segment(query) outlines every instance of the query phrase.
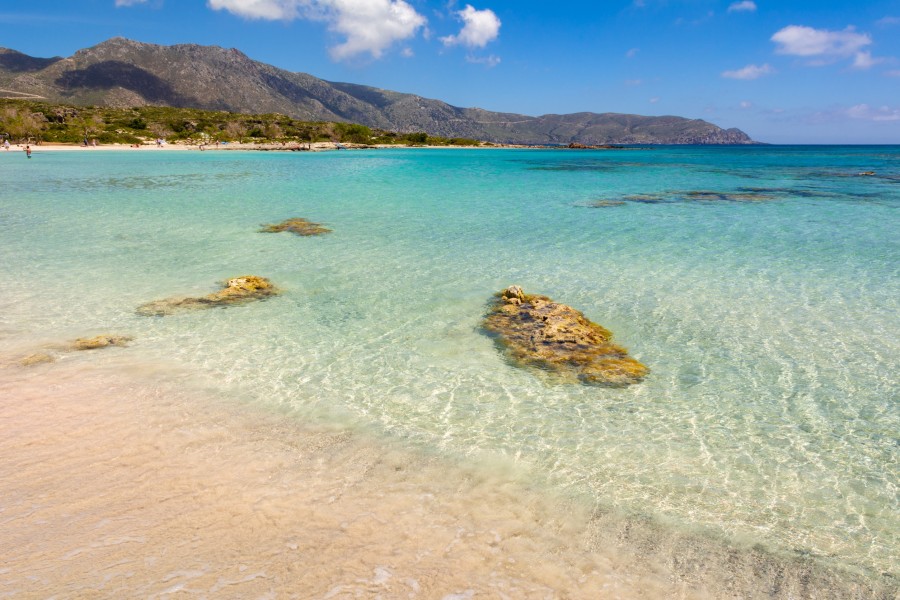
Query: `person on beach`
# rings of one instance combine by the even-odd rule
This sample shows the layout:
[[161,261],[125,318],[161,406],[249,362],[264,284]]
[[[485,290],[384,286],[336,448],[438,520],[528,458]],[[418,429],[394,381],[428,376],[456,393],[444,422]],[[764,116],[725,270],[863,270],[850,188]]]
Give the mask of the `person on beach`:
[[29,160],[31,157],[32,152],[30,146],[30,145],[26,145],[25,152],[26,152],[26,156]]
[[10,143],[8,139],[5,139],[3,144],[5,151],[9,151],[10,149]]

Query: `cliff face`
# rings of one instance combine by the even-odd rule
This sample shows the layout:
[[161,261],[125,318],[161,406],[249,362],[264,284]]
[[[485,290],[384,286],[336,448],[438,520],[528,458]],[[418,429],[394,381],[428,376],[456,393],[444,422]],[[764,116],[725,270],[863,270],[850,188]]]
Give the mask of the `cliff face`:
[[738,129],[724,130],[708,122],[671,116],[649,117],[636,115],[583,113],[535,117],[455,107],[435,99],[352,84],[328,82],[307,74],[290,72],[250,59],[236,49],[194,45],[162,46],[115,38],[79,52],[68,58],[39,59],[0,48],[0,95],[11,97],[39,96],[59,103],[123,107],[149,104],[251,113],[281,113],[298,119],[353,122],[400,132],[424,131],[433,135],[476,138],[488,141],[533,144],[576,142],[586,144],[745,144],[754,142]]

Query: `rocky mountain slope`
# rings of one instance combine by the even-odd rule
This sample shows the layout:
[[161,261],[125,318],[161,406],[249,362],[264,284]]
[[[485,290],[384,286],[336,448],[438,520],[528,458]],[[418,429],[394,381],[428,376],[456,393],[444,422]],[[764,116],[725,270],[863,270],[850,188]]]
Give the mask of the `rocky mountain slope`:
[[488,141],[530,144],[636,144],[745,144],[754,142],[738,128],[725,130],[703,120],[691,120],[675,116],[655,117],[607,113],[530,116],[458,107],[420,96],[346,83],[327,82],[307,74],[290,72],[253,60],[236,49],[194,45],[162,46],[115,38],[65,58],[37,58],[0,48],[0,97],[21,98],[42,98],[58,103],[121,107],[157,105],[252,113],[281,113],[298,119],[349,122],[401,132],[423,131],[435,136],[476,138]]

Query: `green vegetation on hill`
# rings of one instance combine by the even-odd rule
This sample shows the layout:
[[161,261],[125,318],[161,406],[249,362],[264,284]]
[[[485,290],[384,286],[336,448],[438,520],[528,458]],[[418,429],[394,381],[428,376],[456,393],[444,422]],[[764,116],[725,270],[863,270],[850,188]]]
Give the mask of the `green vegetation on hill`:
[[8,135],[11,142],[36,143],[81,143],[95,140],[100,144],[135,144],[159,138],[192,144],[221,142],[298,143],[326,141],[357,144],[439,145],[477,146],[483,143],[473,139],[435,137],[422,132],[402,134],[349,123],[303,121],[279,114],[248,114],[187,108],[148,106],[131,108],[83,107],[22,100],[0,99],[0,136]]

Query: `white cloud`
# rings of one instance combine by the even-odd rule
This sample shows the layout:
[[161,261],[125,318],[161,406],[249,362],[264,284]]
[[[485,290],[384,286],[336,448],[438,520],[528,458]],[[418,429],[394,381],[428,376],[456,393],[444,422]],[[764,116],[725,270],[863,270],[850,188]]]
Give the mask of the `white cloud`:
[[726,12],[754,12],[758,9],[756,3],[752,0],[744,0],[732,3],[728,8]]
[[440,38],[443,43],[448,46],[457,44],[472,48],[482,48],[498,37],[501,24],[500,20],[491,9],[477,10],[469,4],[464,9],[455,13],[465,24],[458,35],[452,35]]
[[640,49],[638,48],[630,48],[626,53],[626,57],[629,58],[633,58],[638,54]]
[[886,16],[876,22],[877,25],[883,26],[887,26],[900,25],[900,17]]
[[764,64],[760,66],[750,64],[740,69],[722,72],[722,77],[743,80],[753,80],[766,75],[774,73],[775,69],[768,64]]
[[753,107],[753,103],[749,101],[742,101],[738,104],[741,109],[745,109],[745,110]]
[[501,60],[500,58],[494,55],[490,55],[486,57],[476,57],[470,55],[466,57],[466,61],[470,63],[479,64],[483,64],[490,68],[492,68],[500,64]]
[[394,43],[414,36],[419,29],[425,26],[427,20],[403,0],[208,0],[208,6],[215,10],[225,10],[239,16],[250,19],[279,20],[307,19],[326,22],[330,30],[345,36],[344,42],[330,49],[332,56],[339,60],[366,53],[377,59]]
[[863,51],[857,53],[854,58],[853,67],[857,69],[868,69],[885,61],[885,59],[873,57],[869,51]]
[[660,100],[660,98],[658,97],[654,97],[649,99],[649,102],[652,104],[658,103]]
[[846,109],[845,113],[849,118],[879,122],[887,122],[900,121],[900,108],[893,108],[886,106],[882,106],[878,108],[871,107],[867,104],[859,104]]
[[775,33],[770,39],[779,46],[775,51],[780,54],[808,57],[822,57],[827,59],[846,58],[857,55],[866,46],[872,44],[872,39],[868,34],[858,33],[852,26],[840,31],[819,30],[809,27],[792,25],[784,28]]
[[638,86],[642,85],[643,81],[640,79],[628,79],[630,80],[625,80],[625,85],[630,87],[634,86]]
[[300,0],[208,0],[207,5],[214,10],[224,10],[249,19],[282,20],[292,20],[301,16],[302,11],[311,11],[313,3]]
[[149,0],[115,0],[115,7],[127,7],[145,3]]
[[885,72],[885,75],[891,77],[900,77],[900,70],[893,70]]

